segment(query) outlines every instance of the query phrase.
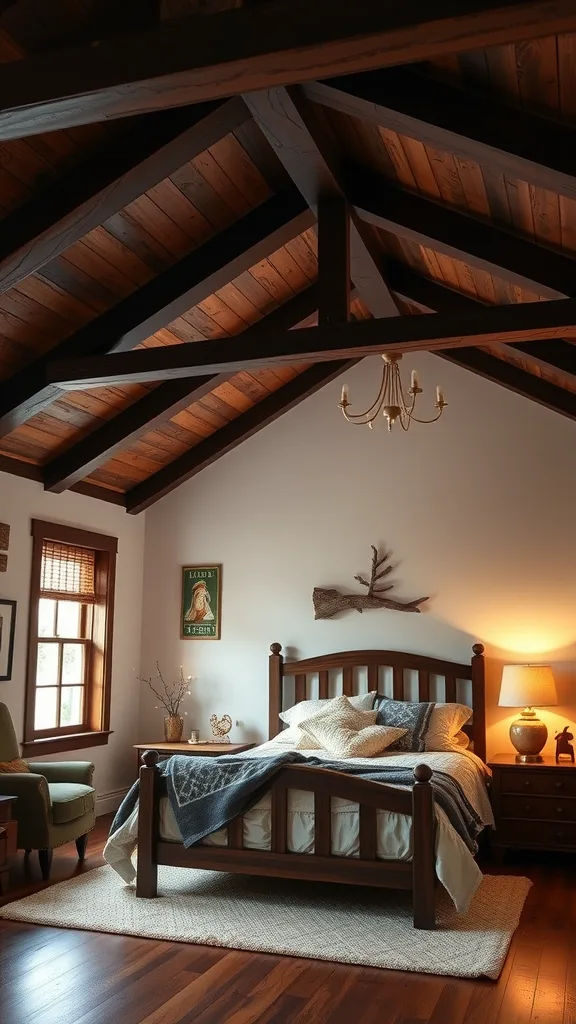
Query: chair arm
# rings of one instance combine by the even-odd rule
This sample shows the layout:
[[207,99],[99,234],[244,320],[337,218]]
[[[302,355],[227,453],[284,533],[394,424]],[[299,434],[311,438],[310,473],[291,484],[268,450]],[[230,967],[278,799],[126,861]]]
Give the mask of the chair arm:
[[40,762],[34,761],[29,763],[32,771],[44,777],[48,782],[61,783],[74,783],[92,786],[93,782],[94,764],[86,761],[52,762]]
[[41,821],[51,820],[51,801],[47,781],[43,775],[30,772],[18,773],[0,773],[0,795],[17,796],[13,811],[14,818],[19,821],[29,818]]

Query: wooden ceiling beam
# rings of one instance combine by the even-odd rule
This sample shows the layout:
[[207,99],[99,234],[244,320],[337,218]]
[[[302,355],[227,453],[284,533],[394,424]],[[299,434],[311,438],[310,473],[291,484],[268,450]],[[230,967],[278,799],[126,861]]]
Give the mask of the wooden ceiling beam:
[[[45,489],[59,493],[71,487],[113,456],[197,401],[229,379],[231,374],[218,374],[195,378],[193,385],[186,379],[171,381],[161,385],[117,415],[47,464],[44,468],[43,479]],[[318,290],[316,285],[311,285],[242,333],[242,339],[254,339],[267,330],[286,331],[308,320],[318,309]]]
[[401,4],[382,4],[380,0],[314,0],[294,0],[289,5],[281,0],[256,7],[248,6],[203,18],[193,16],[159,23],[153,30],[137,31],[76,48],[44,54],[5,64],[0,69],[0,139],[12,138],[268,88],[388,66],[432,59],[442,55],[572,31],[576,28],[576,11],[572,0],[439,0],[432,6],[423,0],[406,0]]
[[[43,467],[19,459],[0,454],[0,472],[43,483]],[[70,489],[74,492],[125,507],[125,494],[103,486],[96,485],[85,481],[79,481]]]
[[0,293],[6,291],[56,257],[89,232],[226,135],[238,128],[251,117],[240,97],[228,101],[204,104],[148,115],[133,120],[125,133],[101,151],[93,153],[80,165],[3,219],[0,235]]
[[0,383],[0,437],[5,435],[46,407],[58,397],[60,391],[47,381],[46,370],[49,361],[64,359],[83,354],[87,356],[123,351],[140,343],[282,246],[314,223],[314,216],[295,189],[276,195],[103,314],[5,381]]
[[246,342],[241,346],[233,339],[213,340],[208,343],[148,349],[87,359],[71,359],[50,364],[48,373],[50,381],[67,390],[106,386],[110,384],[159,381],[219,372],[236,372],[272,366],[276,364],[358,358],[387,352],[434,351],[447,348],[576,337],[576,299],[562,299],[557,301],[525,303],[507,306],[481,307],[471,313],[378,319],[318,326],[284,334],[268,332],[255,343]]
[[[244,98],[256,121],[292,180],[302,194],[313,211],[317,214],[318,202],[333,199],[347,200],[338,158],[333,145],[312,106],[300,90],[279,88],[257,93],[247,94]],[[382,254],[372,231],[351,209],[349,229],[350,271],[353,283],[372,314],[377,317],[395,316],[399,313],[384,277]]]
[[464,159],[471,159],[480,165],[570,198],[576,198],[576,167],[573,157],[576,147],[576,130],[571,126],[543,117],[455,83],[448,83],[411,68],[396,67],[380,71],[310,83],[303,87],[308,98],[345,114],[383,127]]
[[136,514],[143,511],[280,417],[355,365],[356,360],[346,360],[312,366],[221,429],[129,491],[126,496],[126,508],[129,513]]
[[515,235],[508,231],[446,207],[429,199],[412,194],[362,170],[350,169],[346,177],[346,194],[360,216],[374,226],[432,249],[548,298],[559,298],[576,294],[576,261],[572,258]]

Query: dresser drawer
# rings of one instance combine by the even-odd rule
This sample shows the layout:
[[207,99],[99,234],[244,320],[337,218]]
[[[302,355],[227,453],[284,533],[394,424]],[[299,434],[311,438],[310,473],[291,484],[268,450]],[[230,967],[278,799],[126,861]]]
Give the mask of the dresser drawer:
[[500,812],[503,818],[510,819],[546,820],[576,822],[576,800],[555,796],[522,796],[501,796]]
[[13,857],[17,852],[18,823],[14,820],[3,823],[2,827],[6,833],[6,857]]
[[517,770],[501,771],[501,789],[503,793],[530,795],[537,794],[551,796],[558,795],[576,797],[576,771],[561,770],[557,772],[553,771],[541,771],[526,769]]
[[544,822],[524,821],[520,819],[501,819],[494,835],[496,844],[501,843],[510,846],[540,848],[544,849],[565,848],[576,849],[576,823],[560,822]]

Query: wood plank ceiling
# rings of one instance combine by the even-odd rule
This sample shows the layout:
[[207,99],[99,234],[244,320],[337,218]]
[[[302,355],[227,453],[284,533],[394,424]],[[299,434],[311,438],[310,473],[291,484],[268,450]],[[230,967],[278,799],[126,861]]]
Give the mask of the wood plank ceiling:
[[[0,118],[9,128],[0,149],[0,470],[39,479],[48,490],[73,489],[141,511],[337,375],[347,363],[288,361],[158,383],[126,383],[64,391],[49,381],[53,361],[142,347],[179,346],[248,334],[233,347],[239,358],[275,332],[315,323],[318,309],[316,211],[319,192],[344,198],[352,208],[351,237],[352,314],[355,319],[428,313],[473,315],[479,304],[508,305],[576,296],[576,13],[563,13],[565,34],[528,38],[517,26],[478,36],[507,42],[474,50],[473,39],[413,54],[434,59],[373,70],[322,83],[316,82],[107,121],[75,113],[61,129],[29,135],[30,125]],[[18,80],[11,69],[45,67],[53,51],[154,28],[157,4],[104,0],[17,0],[0,15],[0,85]],[[441,356],[575,420],[576,416],[576,351],[572,326],[561,339],[505,344],[494,342],[447,351]],[[201,20],[214,25],[243,13],[235,10]]]

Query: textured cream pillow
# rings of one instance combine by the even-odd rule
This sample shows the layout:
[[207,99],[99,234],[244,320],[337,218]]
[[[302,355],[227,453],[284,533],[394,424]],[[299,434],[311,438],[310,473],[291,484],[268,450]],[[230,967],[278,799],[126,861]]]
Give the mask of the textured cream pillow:
[[[292,744],[298,749],[320,749],[321,745],[310,736],[303,734],[299,727],[300,722],[322,712],[342,698],[338,697],[303,701],[280,713],[279,718],[290,727],[282,730],[275,739],[282,743]],[[372,711],[376,694],[376,690],[368,693],[354,696],[347,699],[354,708],[363,711]],[[372,718],[365,725],[373,723],[376,718]]]
[[355,732],[375,724],[377,711],[362,711],[355,708],[348,697],[343,695],[329,702],[323,709],[299,723],[301,738],[297,745],[297,749],[316,749],[323,746],[323,742],[317,734],[317,725],[330,721],[334,726],[351,730]]
[[[338,758],[344,759],[351,758],[369,758],[381,753],[404,734],[407,730],[387,726],[371,725],[358,730],[338,724],[337,716],[328,716],[314,723],[312,730],[317,741],[321,742],[323,748]],[[303,727],[308,728],[309,723],[305,723]]]
[[453,750],[461,746],[455,739],[462,727],[472,717],[472,708],[456,703],[436,703],[431,716],[425,739],[425,751],[432,751]]

